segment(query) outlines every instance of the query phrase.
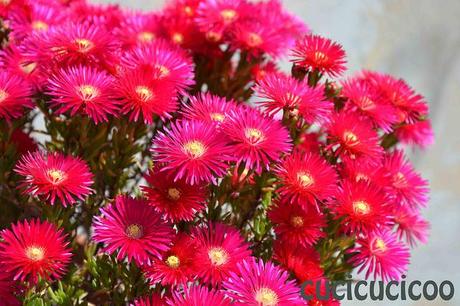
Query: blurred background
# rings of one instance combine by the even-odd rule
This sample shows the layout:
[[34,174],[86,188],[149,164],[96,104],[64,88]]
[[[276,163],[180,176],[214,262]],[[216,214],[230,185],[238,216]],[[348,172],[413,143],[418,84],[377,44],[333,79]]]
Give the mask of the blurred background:
[[[431,236],[427,245],[420,246],[414,250],[408,274],[407,280],[434,280],[439,283],[447,279],[453,282],[457,291],[453,300],[448,302],[440,301],[424,301],[412,302],[394,301],[390,305],[460,305],[460,0],[454,0],[320,0],[283,0],[285,6],[304,20],[314,32],[328,37],[341,43],[347,51],[349,74],[364,68],[381,71],[403,78],[419,92],[425,96],[431,107],[431,116],[436,137],[435,145],[425,151],[411,151],[410,155],[417,169],[431,182],[431,202],[424,215],[432,224]],[[160,9],[166,0],[92,0],[101,3],[118,3],[124,6],[144,10]],[[387,305],[388,301],[377,303],[352,301],[341,303],[345,305]]]

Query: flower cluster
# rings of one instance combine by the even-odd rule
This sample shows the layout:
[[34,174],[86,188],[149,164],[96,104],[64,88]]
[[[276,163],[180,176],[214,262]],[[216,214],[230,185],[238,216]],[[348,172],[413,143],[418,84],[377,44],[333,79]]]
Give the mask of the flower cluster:
[[[337,80],[346,70],[345,52],[340,44],[312,33],[297,17],[285,11],[278,0],[252,2],[247,0],[171,0],[161,12],[134,12],[115,6],[92,5],[84,0],[0,0],[2,27],[0,58],[0,148],[5,153],[0,160],[1,195],[4,216],[0,216],[0,300],[8,305],[41,303],[58,304],[67,302],[120,305],[249,305],[260,306],[307,305],[336,305],[339,301],[303,301],[300,291],[302,281],[340,279],[355,269],[364,276],[396,281],[407,271],[411,247],[427,241],[429,225],[420,212],[428,203],[428,185],[404,154],[405,144],[425,148],[434,141],[426,101],[403,80],[370,70]],[[275,62],[281,55],[288,55],[292,62],[291,74],[278,69]],[[44,120],[44,129],[37,129],[36,116]],[[39,133],[46,137],[32,138]]]

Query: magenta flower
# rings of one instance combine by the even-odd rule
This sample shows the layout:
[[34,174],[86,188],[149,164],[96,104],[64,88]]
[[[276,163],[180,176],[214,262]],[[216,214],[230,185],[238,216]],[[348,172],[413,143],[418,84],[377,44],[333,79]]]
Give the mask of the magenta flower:
[[21,116],[26,108],[32,108],[34,104],[31,99],[32,91],[29,83],[19,76],[14,75],[12,71],[5,70],[0,72],[0,119],[5,119],[10,121]]
[[54,225],[45,221],[42,222],[36,218],[30,221],[25,220],[12,225],[11,229],[6,229],[1,232],[2,243],[0,243],[0,262],[8,273],[14,273],[14,280],[29,281],[36,284],[39,277],[47,279],[58,279],[62,277],[71,259],[71,252],[62,229],[58,230]]
[[161,258],[162,253],[169,249],[174,233],[172,227],[166,222],[161,217],[156,211],[143,200],[120,195],[116,197],[115,202],[109,206],[101,209],[102,215],[95,218],[94,223],[94,232],[93,239],[97,242],[105,244],[104,251],[110,254],[117,253],[117,259],[122,261],[125,257],[130,263],[133,259],[139,265],[146,264],[150,264],[153,257],[157,257]]
[[48,201],[53,205],[58,198],[60,202],[64,207],[75,204],[77,200],[83,201],[92,191],[91,186],[93,183],[93,176],[87,164],[78,157],[65,156],[60,153],[43,153],[38,151],[33,153],[28,153],[23,156],[15,168],[15,172],[24,177],[23,178],[19,187],[24,189],[23,193],[38,197],[43,200]]
[[224,281],[223,286],[226,290],[226,294],[234,300],[234,305],[241,306],[251,306],[270,305],[285,306],[304,305],[305,301],[300,296],[299,288],[294,281],[289,280],[289,274],[285,271],[276,266],[270,262],[265,263],[261,260],[256,260],[252,258],[242,262],[237,265],[237,271],[231,273],[227,280]]
[[229,299],[220,291],[212,290],[214,289],[209,290],[208,288],[199,286],[192,286],[188,288],[185,288],[183,292],[179,291],[173,292],[173,297],[167,300],[167,305],[172,306],[199,306],[229,306],[233,305]]
[[232,100],[228,101],[224,98],[208,93],[202,93],[199,95],[190,97],[190,103],[183,106],[181,112],[185,118],[191,120],[195,120],[205,122],[210,124],[213,123],[218,125],[227,120],[230,112],[237,109],[238,105]]

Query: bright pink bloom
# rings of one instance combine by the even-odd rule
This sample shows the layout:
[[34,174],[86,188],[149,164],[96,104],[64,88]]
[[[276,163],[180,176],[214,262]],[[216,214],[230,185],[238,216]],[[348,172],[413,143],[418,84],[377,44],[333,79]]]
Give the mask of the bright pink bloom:
[[173,297],[167,301],[169,306],[229,306],[233,305],[229,299],[222,292],[211,289],[210,291],[207,287],[196,286],[196,285],[184,289],[184,292],[178,291],[173,292]]
[[26,59],[23,52],[20,48],[25,46],[18,47],[10,42],[7,47],[0,51],[0,67],[9,72],[10,75],[14,74],[29,82],[32,86],[37,88],[41,86],[42,80],[40,73],[40,67],[37,67],[37,64]]
[[235,270],[237,263],[249,257],[251,253],[248,245],[244,240],[237,229],[221,223],[210,223],[209,225],[195,228],[192,233],[192,235],[197,246],[196,256],[197,272],[198,276],[206,283],[214,285],[218,284],[228,277],[229,273]]
[[331,143],[331,147],[337,145],[335,153],[344,159],[359,159],[363,162],[375,162],[382,158],[383,148],[380,146],[378,134],[374,131],[370,122],[353,113],[345,112],[340,112],[333,115],[331,121],[328,126],[328,132]]
[[390,200],[384,191],[377,186],[365,181],[354,182],[344,181],[338,189],[336,197],[336,202],[331,209],[336,219],[339,219],[346,233],[368,233],[382,226],[390,225],[391,210],[389,210]]
[[159,25],[159,16],[153,13],[143,13],[137,12],[125,16],[120,26],[121,27],[116,28],[114,32],[122,43],[124,48],[128,49],[133,47],[151,43],[158,37]]
[[177,92],[173,85],[167,82],[162,79],[158,70],[148,69],[148,67],[141,68],[123,70],[117,76],[113,94],[120,100],[121,106],[121,113],[129,115],[129,120],[137,122],[141,117],[146,124],[152,124],[157,117],[162,118],[170,118],[172,113],[176,111],[178,107]]
[[324,88],[320,86],[313,88],[289,76],[278,73],[270,73],[260,80],[254,89],[263,100],[260,104],[265,108],[268,113],[273,115],[282,110],[292,112],[297,108],[299,113],[307,122],[312,123],[318,121],[326,120],[333,110],[333,104],[325,99],[324,92]]
[[419,121],[412,123],[404,124],[400,126],[395,130],[395,134],[399,141],[405,144],[416,145],[422,148],[426,148],[430,146],[434,143],[434,135],[433,130],[431,124],[431,120],[427,120]]
[[156,294],[151,294],[153,295],[146,297],[137,299],[129,306],[166,306],[166,302],[160,296]]
[[13,275],[10,273],[6,272],[6,267],[0,265],[0,299],[2,302],[4,306],[20,306],[21,304],[15,295],[15,291],[17,290],[16,285],[13,279]]
[[317,199],[321,201],[329,198],[334,195],[336,189],[337,175],[334,169],[328,164],[324,158],[314,153],[297,151],[286,158],[286,160],[281,163],[276,171],[282,185],[279,189],[281,196],[285,197],[288,201],[300,203],[304,205],[309,204],[315,205]]
[[229,154],[229,147],[225,139],[222,134],[217,132],[214,126],[198,121],[193,121],[181,120],[172,123],[170,129],[166,128],[164,132],[159,132],[154,140],[151,150],[154,160],[166,165],[161,169],[173,171],[175,180],[184,179],[188,183],[193,185],[202,182],[215,182],[217,177],[224,176],[229,165],[225,162],[233,159]]
[[201,211],[206,208],[206,203],[208,192],[205,184],[189,185],[184,179],[174,180],[174,176],[168,171],[161,171],[161,168],[150,172],[145,178],[149,186],[140,186],[147,199],[148,204],[154,207],[160,213],[172,222],[185,221],[192,221],[196,213]]
[[12,225],[11,229],[6,229],[1,232],[2,241],[0,244],[0,261],[8,273],[14,273],[14,280],[29,281],[36,284],[39,277],[47,279],[58,279],[62,277],[71,259],[72,254],[67,242],[65,241],[66,237],[62,229],[58,229],[52,224],[45,221],[42,222],[36,218],[30,221],[25,220]]
[[154,259],[152,265],[148,266],[145,266],[144,270],[147,277],[153,284],[160,283],[164,286],[169,286],[167,285],[175,286],[181,284],[185,284],[189,281],[193,280],[197,268],[195,259],[196,251],[196,247],[194,241],[190,236],[183,234],[179,234],[176,238],[171,247],[166,253],[162,254],[162,259]]
[[268,213],[268,217],[274,226],[274,230],[278,238],[286,242],[291,245],[295,245],[300,244],[306,247],[313,245],[321,238],[325,236],[325,234],[322,230],[322,228],[326,227],[326,219],[323,214],[314,209],[306,209],[302,205],[295,203],[288,203],[284,201],[279,201],[276,206],[273,206]]
[[109,206],[101,209],[102,215],[95,218],[94,223],[94,234],[93,238],[96,242],[105,243],[104,252],[111,254],[117,252],[117,259],[122,260],[126,257],[129,263],[133,260],[139,265],[146,264],[150,264],[153,257],[157,257],[161,258],[161,254],[169,249],[174,234],[171,226],[161,218],[161,215],[156,212],[153,207],[149,206],[145,200],[139,199],[134,199],[130,197],[121,195],[116,197],[115,202]]
[[32,92],[31,91],[30,84],[20,77],[6,70],[4,71],[0,71],[0,119],[5,119],[9,121],[19,117],[23,114],[25,108],[32,108],[34,104],[31,99]]
[[403,151],[397,150],[386,155],[383,162],[383,167],[380,171],[380,175],[384,178],[388,178],[388,182],[386,185],[384,179],[382,179],[385,189],[395,197],[394,201],[396,205],[407,205],[413,208],[418,207],[424,207],[427,205],[429,198],[429,192],[428,181],[422,178],[414,169],[412,165],[405,157]]
[[376,164],[372,163],[362,162],[358,160],[346,160],[341,171],[341,176],[345,179],[351,182],[358,182],[362,181],[366,182],[375,183],[380,186],[379,176],[377,172],[381,167],[381,163]]
[[288,130],[277,120],[270,117],[263,116],[258,110],[247,107],[242,107],[237,110],[231,112],[227,119],[221,126],[223,133],[227,135],[234,151],[234,155],[236,156],[238,165],[244,163],[245,167],[249,169],[254,169],[257,173],[261,172],[263,168],[268,169],[270,162],[279,162],[281,154],[286,154],[290,152],[292,145]]
[[202,121],[210,124],[213,123],[218,125],[227,120],[230,112],[237,109],[238,105],[232,100],[227,101],[226,98],[215,95],[208,93],[202,93],[198,95],[190,97],[190,103],[183,105],[181,112],[186,119],[193,120]]
[[38,197],[45,201],[49,201],[53,206],[58,198],[60,202],[64,207],[75,204],[77,200],[83,201],[85,197],[92,193],[91,185],[93,184],[93,176],[89,168],[85,162],[78,157],[66,156],[60,153],[43,153],[38,151],[33,153],[29,153],[23,156],[15,168],[15,172],[24,177],[23,178],[19,187],[24,189],[23,193]]
[[104,72],[88,66],[78,66],[65,69],[61,69],[49,79],[48,94],[52,96],[50,103],[52,107],[56,109],[57,113],[60,114],[70,111],[70,115],[73,116],[78,113],[83,113],[89,116],[96,124],[103,121],[108,121],[108,115],[116,114],[119,108],[118,103],[114,98],[112,89],[114,80],[111,76]]
[[366,269],[366,279],[371,275],[375,278],[381,277],[384,281],[393,280],[399,280],[403,274],[407,271],[407,267],[409,263],[410,252],[408,248],[402,243],[398,241],[394,233],[388,230],[378,230],[377,232],[371,233],[366,237],[360,238],[357,241],[358,246],[357,246],[347,252],[353,254],[349,262],[355,266],[360,266],[358,273]]
[[157,40],[150,44],[136,47],[125,53],[122,59],[123,65],[131,69],[137,68],[141,70],[146,69],[150,71],[155,71],[155,77],[163,81],[164,84],[168,84],[172,86],[180,93],[184,95],[186,94],[186,90],[189,86],[194,84],[193,63],[187,54],[181,49],[168,43],[163,40]]
[[423,218],[418,211],[414,211],[411,209],[403,206],[394,209],[394,219],[396,226],[396,230],[400,239],[404,239],[411,247],[415,247],[418,242],[425,244],[428,240],[428,234],[430,227],[430,223]]
[[296,45],[292,52],[293,59],[292,61],[297,65],[306,69],[316,70],[320,72],[328,75],[331,77],[339,76],[346,70],[345,63],[346,65],[345,54],[341,45],[329,39],[316,35],[310,34],[301,39],[296,42]]
[[304,305],[304,301],[300,296],[299,290],[294,281],[289,280],[289,274],[285,271],[276,266],[270,262],[265,263],[261,260],[256,260],[253,257],[238,264],[238,270],[230,273],[229,278],[222,284],[226,290],[226,294],[235,301],[234,305],[241,306],[251,306],[270,305],[285,306]]
[[349,103],[344,107],[348,110],[355,111],[371,119],[376,126],[381,128],[388,133],[392,131],[394,124],[398,122],[398,119],[395,108],[382,99],[379,91],[373,86],[367,82],[357,79],[351,79],[344,82],[341,94],[349,99]]

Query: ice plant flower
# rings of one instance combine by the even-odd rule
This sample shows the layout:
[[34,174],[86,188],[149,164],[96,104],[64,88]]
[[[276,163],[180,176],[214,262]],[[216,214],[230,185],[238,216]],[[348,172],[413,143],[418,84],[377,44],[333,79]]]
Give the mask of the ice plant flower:
[[228,1],[224,0],[204,0],[206,1],[201,1],[196,11],[196,15],[195,20],[200,30],[216,40],[220,40],[226,29],[227,29],[239,19],[244,17],[247,13],[248,4],[243,0],[232,0]]
[[344,181],[338,189],[336,196],[336,202],[331,208],[335,218],[339,219],[345,232],[350,233],[369,233],[379,228],[392,224],[390,219],[391,213],[390,207],[392,203],[385,191],[377,186],[366,181],[360,181],[356,182]]
[[194,185],[187,184],[185,179],[174,180],[174,178],[170,171],[161,171],[161,169],[154,169],[144,178],[150,186],[140,186],[146,197],[148,204],[154,207],[158,212],[162,214],[168,219],[173,222],[184,221],[191,221],[197,212],[199,212],[206,208],[206,201],[208,194],[206,185],[202,183]]
[[190,96],[190,104],[184,104],[181,111],[185,119],[192,120],[202,121],[208,123],[213,123],[219,125],[227,119],[230,112],[237,109],[238,105],[232,100],[227,101],[225,98],[215,95],[208,93],[203,93],[196,96]]
[[428,240],[428,232],[430,228],[430,223],[423,218],[418,211],[415,211],[410,208],[402,206],[394,209],[394,221],[396,225],[396,230],[400,239],[404,239],[411,247],[415,247],[419,243],[425,244]]
[[304,246],[310,246],[317,242],[321,238],[325,236],[325,234],[322,230],[326,225],[326,220],[323,214],[314,209],[305,209],[303,206],[296,203],[292,203],[284,202],[281,200],[268,212],[268,216],[274,226],[274,230],[278,238],[286,242],[291,245],[300,244]]
[[117,114],[119,102],[113,98],[113,87],[114,80],[111,76],[104,72],[88,66],[74,66],[76,67],[65,68],[61,69],[49,79],[49,83],[47,87],[47,92],[52,98],[50,102],[52,108],[56,109],[57,114],[62,114],[69,111],[71,116],[81,113],[89,116],[96,124],[100,122],[108,120],[108,115]]
[[200,286],[195,285],[188,288],[185,288],[183,292],[179,291],[174,291],[172,298],[168,298],[167,305],[170,306],[196,306],[200,305],[205,306],[228,306],[232,305],[231,300],[226,297],[223,292],[212,289],[211,290],[206,287]]
[[169,285],[174,286],[181,284],[185,284],[189,281],[194,279],[196,268],[197,270],[195,257],[196,255],[196,247],[194,241],[189,235],[183,234],[178,234],[172,244],[171,248],[163,254],[162,259],[155,258],[151,266],[145,266],[144,269],[145,274],[152,284],[161,283],[164,287]]
[[358,159],[364,162],[376,162],[382,158],[383,150],[379,143],[379,138],[377,133],[373,130],[372,125],[368,120],[361,118],[354,113],[348,112],[340,112],[334,114],[328,126],[328,130],[329,138],[332,144],[331,147],[338,145],[334,152],[343,159]]
[[159,295],[153,294],[150,296],[137,299],[132,303],[131,302],[130,306],[166,306],[166,303]]
[[300,203],[304,205],[310,204],[315,206],[316,200],[324,200],[329,198],[334,195],[336,188],[337,174],[333,168],[320,155],[309,152],[296,151],[282,161],[275,171],[280,180],[281,186],[278,192],[289,201]]
[[19,117],[23,114],[25,108],[33,108],[33,103],[31,99],[32,91],[29,83],[19,76],[12,74],[9,70],[0,71],[0,119],[5,119],[9,121]]
[[23,155],[21,159],[15,167],[15,172],[22,176],[21,183],[19,187],[24,189],[23,193],[33,196],[36,196],[45,201],[49,201],[51,205],[55,204],[57,199],[64,206],[75,204],[78,200],[83,201],[92,191],[91,186],[93,183],[93,176],[87,164],[78,157],[66,156],[60,153],[44,153],[37,151]]
[[410,123],[404,124],[400,126],[395,130],[395,134],[399,141],[405,144],[414,145],[418,146],[422,148],[426,148],[430,146],[434,143],[434,133],[431,124],[431,120],[424,120],[422,121],[418,121],[414,123]]
[[149,206],[145,200],[132,198],[127,196],[118,195],[113,204],[101,209],[101,215],[95,218],[93,239],[97,242],[105,244],[104,251],[110,254],[117,253],[117,259],[122,261],[125,257],[130,263],[133,259],[139,265],[146,264],[150,264],[154,257],[161,257],[162,253],[169,249],[174,234],[171,226],[161,218],[161,215],[156,212],[153,207]]
[[290,152],[292,145],[288,130],[281,124],[281,122],[270,117],[263,116],[258,110],[247,107],[242,108],[231,112],[227,119],[221,126],[223,132],[228,138],[237,159],[237,165],[244,164],[247,169],[254,169],[258,174],[264,169],[269,169],[270,162],[276,162],[280,160],[280,156]]
[[197,267],[197,274],[204,282],[215,285],[220,283],[228,276],[230,272],[236,269],[237,263],[249,257],[250,255],[249,245],[244,240],[237,229],[221,223],[209,223],[208,225],[195,228],[192,233],[197,249],[195,258]]
[[15,291],[19,288],[16,288],[16,285],[13,279],[13,275],[10,273],[6,272],[6,268],[1,265],[0,266],[0,299],[5,305],[6,306],[19,306],[21,305],[19,301],[15,295]]
[[153,145],[150,150],[154,160],[160,163],[164,163],[163,171],[170,170],[174,173],[174,180],[183,179],[188,183],[194,185],[203,182],[215,182],[217,177],[223,176],[226,172],[228,166],[226,162],[233,159],[229,154],[229,147],[226,140],[217,131],[214,126],[202,122],[196,121],[181,120],[172,123],[170,128],[165,128],[164,132],[159,132],[153,141]]
[[[428,182],[419,175],[414,169],[411,163],[407,160],[402,151],[398,150],[386,155],[383,161],[383,167],[379,171],[385,189],[394,196],[394,201],[396,205],[408,205],[409,207],[416,208],[425,207],[428,202],[429,194]],[[385,184],[385,178],[387,178],[387,184]]]
[[345,63],[346,65],[345,53],[341,45],[326,38],[316,35],[310,34],[298,40],[293,50],[292,49],[293,62],[297,65],[308,70],[318,71],[331,77],[339,76],[346,70]]
[[410,255],[409,250],[405,245],[396,238],[395,234],[388,230],[378,230],[365,237],[358,239],[357,244],[359,245],[348,251],[352,256],[349,263],[359,267],[358,274],[365,270],[367,279],[371,274],[375,278],[381,278],[385,281],[392,280],[399,280],[401,277],[407,270]]
[[58,229],[52,224],[47,221],[42,222],[36,218],[29,221],[25,220],[12,225],[11,229],[6,229],[1,232],[2,243],[0,241],[0,262],[4,267],[6,272],[14,274],[14,279],[36,283],[39,277],[52,280],[61,278],[65,272],[72,256],[66,237],[62,229]]
[[226,290],[226,294],[234,300],[234,305],[261,306],[259,305],[270,306],[304,305],[304,301],[300,296],[299,290],[294,281],[290,280],[287,272],[276,266],[271,262],[264,263],[262,260],[257,260],[253,258],[241,262],[237,266],[237,271],[231,273],[227,280],[224,281],[223,286]]

